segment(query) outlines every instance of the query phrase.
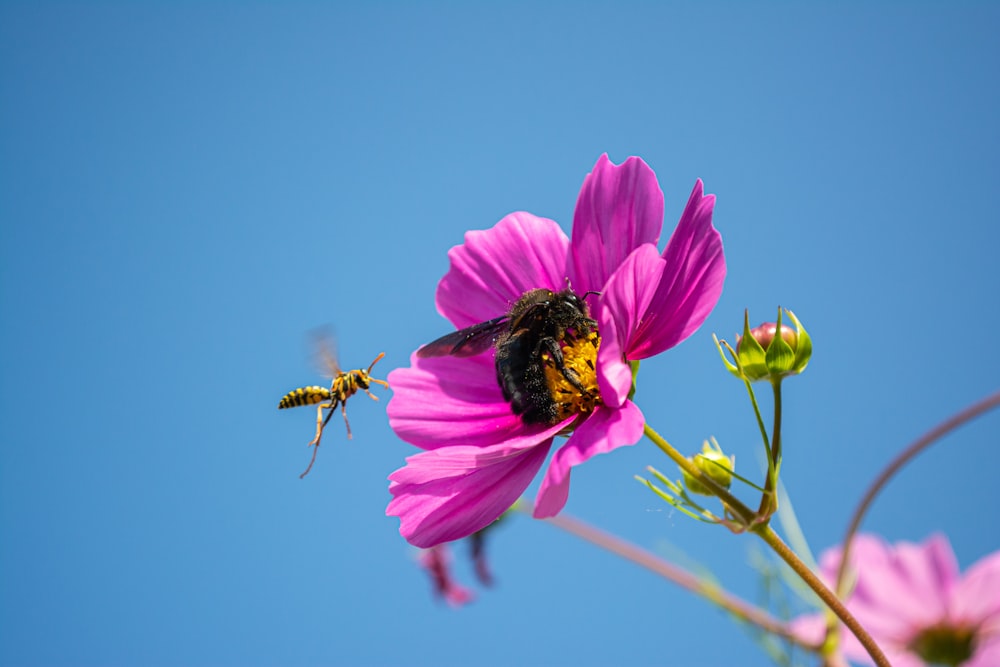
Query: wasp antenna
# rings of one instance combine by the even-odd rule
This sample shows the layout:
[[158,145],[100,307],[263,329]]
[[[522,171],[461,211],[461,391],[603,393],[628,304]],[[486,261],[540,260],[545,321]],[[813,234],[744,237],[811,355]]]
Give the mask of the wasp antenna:
[[384,351],[378,355],[370,365],[367,370],[367,373],[370,373],[375,364],[379,361],[385,356],[385,355]]

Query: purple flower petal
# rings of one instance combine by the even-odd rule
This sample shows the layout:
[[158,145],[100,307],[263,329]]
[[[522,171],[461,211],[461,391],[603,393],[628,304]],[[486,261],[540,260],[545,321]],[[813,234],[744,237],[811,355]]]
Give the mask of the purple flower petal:
[[605,404],[613,408],[620,407],[625,401],[632,385],[632,369],[626,361],[633,346],[633,338],[653,298],[666,264],[653,244],[645,244],[634,250],[608,281],[599,302],[597,317],[602,338],[598,356],[598,381]]
[[491,229],[466,232],[464,244],[452,248],[448,254],[452,265],[438,285],[436,299],[438,311],[459,329],[504,315],[525,292],[538,288],[546,288],[557,291],[565,288],[565,268],[569,245],[567,236],[554,221],[522,212],[507,215]]
[[555,516],[564,506],[568,498],[571,468],[588,460],[595,455],[609,452],[619,447],[634,444],[642,437],[644,418],[638,406],[628,401],[621,409],[610,409],[605,406],[600,407],[574,431],[566,443],[554,454],[537,495],[534,516],[540,518]]
[[633,250],[644,243],[657,244],[663,222],[664,200],[654,172],[639,157],[630,157],[622,165],[614,165],[605,154],[599,158],[592,172],[586,177],[578,198],[573,221],[571,257],[567,270],[571,277],[574,290],[581,293],[591,290],[601,290],[609,277]]
[[712,213],[715,201],[715,195],[703,196],[703,185],[699,178],[683,214],[663,254],[666,266],[654,298],[648,310],[643,316],[628,354],[630,359],[641,359],[653,356],[680,343],[701,326],[720,297],[726,272],[721,236],[712,225]]
[[390,426],[400,438],[423,449],[431,449],[458,444],[475,447],[484,447],[506,442],[516,449],[523,442],[536,443],[544,438],[537,434],[547,432],[551,427],[538,426],[526,427],[520,418],[513,414],[498,385],[492,355],[461,358],[449,357],[425,358],[411,357],[411,367],[396,369],[389,374],[388,381],[394,391],[387,407]]
[[390,475],[390,492],[394,497],[387,507],[386,515],[401,517],[400,532],[407,541],[416,546],[425,548],[465,537],[485,527],[495,520],[514,503],[538,472],[548,453],[553,435],[562,425],[556,425],[533,446],[512,449],[507,443],[485,448],[462,446],[451,446],[424,452],[407,458],[407,464]]

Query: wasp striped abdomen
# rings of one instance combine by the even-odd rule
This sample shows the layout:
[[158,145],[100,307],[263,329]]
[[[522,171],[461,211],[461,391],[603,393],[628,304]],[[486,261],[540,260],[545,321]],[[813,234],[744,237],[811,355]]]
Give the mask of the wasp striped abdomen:
[[279,403],[278,408],[280,409],[310,405],[314,405],[330,399],[332,395],[328,388],[320,386],[310,386],[295,389],[284,396]]

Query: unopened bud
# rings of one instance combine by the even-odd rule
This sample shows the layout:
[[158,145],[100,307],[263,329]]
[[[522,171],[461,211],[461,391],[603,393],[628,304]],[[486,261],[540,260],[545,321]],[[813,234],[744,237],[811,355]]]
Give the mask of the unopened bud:
[[[688,458],[703,474],[710,478],[720,486],[728,490],[732,481],[732,474],[735,468],[735,456],[726,456],[713,437],[711,442],[705,441],[702,448],[702,452]],[[692,493],[711,496],[715,494],[699,480],[688,473],[685,469],[681,468],[684,484],[688,491]]]
[[[760,345],[765,351],[770,346],[776,334],[778,327],[777,323],[765,323],[750,330],[750,334]],[[797,333],[790,327],[783,324],[781,327],[781,338],[794,350],[797,345]],[[743,340],[743,336],[737,337],[737,350],[739,350]]]
[[[787,376],[800,373],[807,367],[812,351],[811,339],[792,311],[784,310],[785,315],[795,324],[795,330],[782,323],[782,309],[779,308],[777,322],[763,324],[753,329],[749,328],[749,316],[745,311],[744,330],[743,336],[738,336],[735,351],[727,342],[714,339],[728,370],[738,377],[754,382],[765,379],[776,382]],[[723,350],[723,344],[732,356],[731,362]]]

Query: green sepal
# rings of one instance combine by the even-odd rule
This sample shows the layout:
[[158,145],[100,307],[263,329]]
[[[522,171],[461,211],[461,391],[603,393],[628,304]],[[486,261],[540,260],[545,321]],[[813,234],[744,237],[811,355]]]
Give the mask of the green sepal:
[[797,330],[797,343],[793,365],[793,372],[800,373],[805,370],[811,357],[812,349],[811,338],[792,311],[785,309],[785,312],[795,325]]
[[767,352],[753,336],[749,324],[748,310],[745,310],[743,334],[737,346],[739,364],[744,376],[752,382],[769,377],[767,358]]
[[738,358],[735,351],[731,347],[728,342],[719,340],[717,336],[713,333],[713,339],[722,360],[727,369],[731,373],[739,378],[743,377],[742,373],[738,366],[730,362],[725,353],[722,347],[724,344],[738,364]]
[[631,387],[627,396],[627,400],[631,400],[636,392],[637,385],[636,384],[637,375],[639,370],[640,362],[638,359],[633,361],[628,361],[631,369],[632,379]]
[[779,307],[775,335],[766,352],[766,365],[770,375],[774,377],[782,377],[793,372],[796,352],[784,339],[782,335],[782,311]]

